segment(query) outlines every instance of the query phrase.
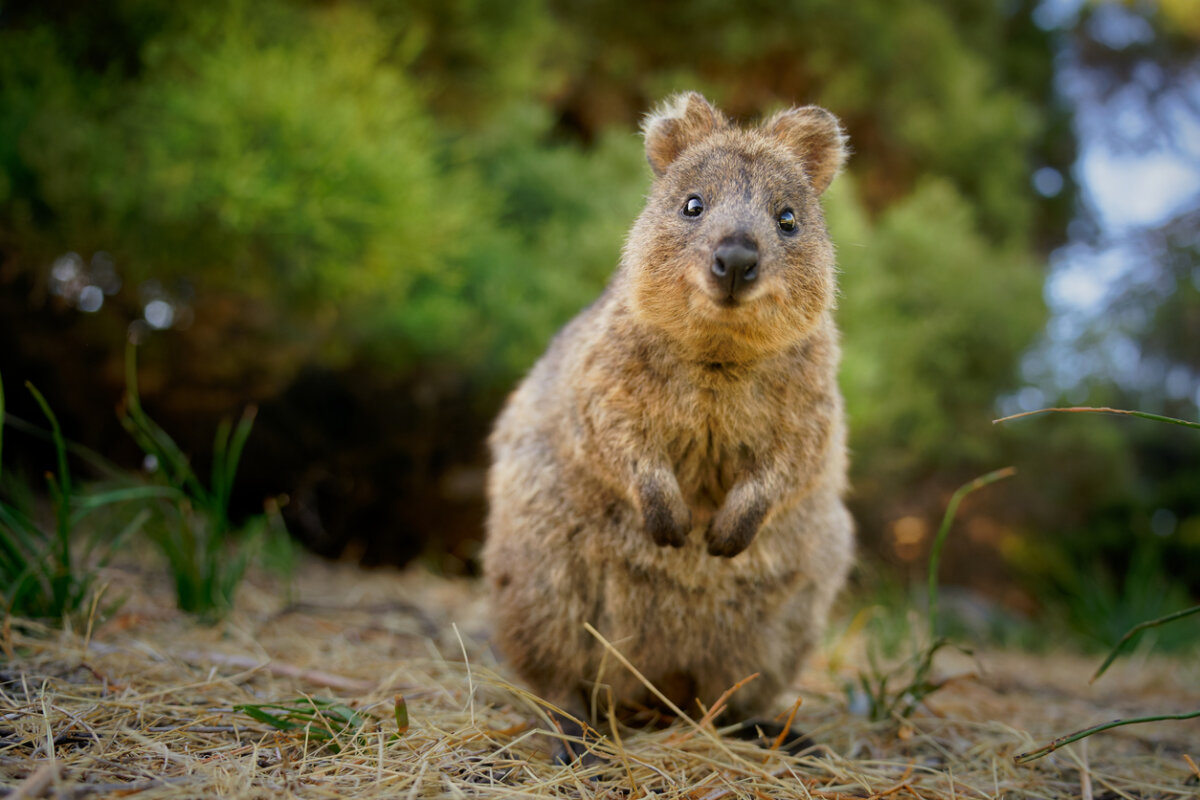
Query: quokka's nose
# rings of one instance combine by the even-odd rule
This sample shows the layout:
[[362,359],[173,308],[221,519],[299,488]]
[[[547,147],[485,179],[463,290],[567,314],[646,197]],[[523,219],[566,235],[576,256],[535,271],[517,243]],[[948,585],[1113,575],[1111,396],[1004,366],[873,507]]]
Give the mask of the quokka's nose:
[[739,238],[724,241],[715,249],[711,270],[718,283],[728,296],[734,296],[757,278],[758,254],[756,244],[746,239]]

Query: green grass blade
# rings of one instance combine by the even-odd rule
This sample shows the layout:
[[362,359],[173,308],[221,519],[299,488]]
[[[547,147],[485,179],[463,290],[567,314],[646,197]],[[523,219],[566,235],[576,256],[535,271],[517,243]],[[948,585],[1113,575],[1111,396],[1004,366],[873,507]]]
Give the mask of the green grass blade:
[[264,710],[264,708],[271,707],[279,708],[276,706],[259,706],[243,704],[233,706],[234,710],[241,712],[255,720],[282,731],[287,731],[305,727],[302,723],[293,722],[282,715],[274,715]]
[[183,491],[187,491],[200,502],[206,502],[207,492],[193,472],[188,458],[169,435],[143,412],[128,410],[121,422],[145,453],[154,457],[158,462],[163,474],[171,484]]
[[4,584],[15,582],[17,577],[29,570],[32,555],[38,551],[27,535],[21,532],[21,526],[11,521],[5,513],[6,509],[0,504],[0,577]]
[[49,587],[47,578],[38,576],[35,571],[30,570],[18,576],[14,581],[8,601],[9,609],[19,609],[24,616],[37,617],[54,616],[51,604],[51,591]]
[[257,407],[251,405],[243,413],[242,417],[234,430],[226,456],[226,464],[224,468],[224,484],[220,490],[223,497],[222,514],[227,514],[229,501],[232,493],[232,489],[245,445],[252,430],[257,414]]
[[397,736],[401,736],[407,732],[410,724],[407,704],[405,698],[399,694],[394,695],[394,714],[397,727]]
[[1128,630],[1110,652],[1105,660],[1090,679],[1089,683],[1094,683],[1112,664],[1128,643],[1143,631],[1150,628],[1157,627],[1200,612],[1200,605],[1179,611],[1151,620],[1140,623]]
[[46,539],[39,528],[20,512],[4,503],[0,504],[0,591],[7,591],[6,587],[16,587],[20,577],[39,572],[46,578]]
[[338,734],[361,728],[367,720],[349,706],[326,699],[302,697],[288,703],[236,704],[233,708],[260,722],[282,731],[293,731],[302,730],[311,738],[336,742]]
[[71,575],[70,540],[69,497],[59,484],[53,473],[47,473],[46,480],[53,503],[55,518],[55,536],[54,540],[58,565],[57,574],[64,575]]
[[[45,560],[48,564],[50,595],[49,617],[59,618],[74,606],[75,589],[88,583],[86,576],[80,576],[74,566],[70,541],[72,528],[70,522],[70,494],[60,484],[53,473],[47,473],[46,480],[53,503],[55,522],[55,531],[52,545],[47,552]],[[65,447],[59,450],[60,466],[67,478],[65,485],[69,487],[69,472],[65,472]]]
[[77,523],[90,513],[104,506],[126,501],[157,499],[180,500],[185,498],[184,494],[176,488],[167,486],[141,486],[111,490],[86,496],[76,501],[76,509],[72,519],[72,524]]
[[136,345],[132,341],[127,344],[125,362],[126,393],[125,399],[128,412],[137,415],[141,415],[142,411],[138,386],[136,360]]
[[942,549],[954,520],[959,504],[967,495],[976,490],[1002,479],[1012,476],[1017,471],[1012,467],[1006,467],[983,475],[961,486],[953,495],[948,505],[931,551],[928,568],[928,607],[930,640],[935,641],[938,635],[938,574]]
[[[142,508],[135,516],[109,543],[104,555],[97,562],[97,566],[102,567],[106,566],[115,554],[120,551],[127,540],[144,526],[151,516],[150,510]],[[93,541],[86,552],[89,557],[98,542]]]
[[9,612],[27,616],[45,616],[52,592],[51,583],[55,571],[51,566],[55,554],[50,536],[28,516],[15,506],[0,501],[0,591]]
[[60,488],[64,499],[70,498],[71,493],[71,484],[67,461],[67,446],[57,419],[44,397],[30,381],[25,384],[51,425],[51,433],[55,449]]
[[234,432],[231,442],[228,461],[229,469],[228,478],[231,484],[238,468],[246,442],[252,430],[258,411],[256,406],[249,406],[245,410]]
[[224,525],[228,503],[228,497],[227,493],[228,483],[231,479],[227,477],[227,456],[232,428],[232,422],[228,419],[221,419],[214,437],[212,472],[210,487],[212,499],[212,506],[209,510],[219,527],[218,535],[223,534]]
[[366,721],[358,712],[346,705],[339,703],[329,703],[331,704],[319,706],[319,713],[326,717],[332,717],[341,722],[347,727],[351,727],[358,728],[363,726]]
[[170,564],[176,585],[177,601],[180,609],[192,613],[202,613],[208,610],[207,594],[203,591],[204,579],[197,561],[195,536],[191,528],[191,512],[185,507],[180,513],[178,524],[170,527],[162,539],[162,546]]
[[10,529],[11,536],[15,539],[19,537],[19,543],[30,549],[37,549],[44,544],[44,534],[32,519],[16,508],[6,503],[0,502],[0,521],[5,527]]
[[205,555],[212,574],[211,580],[213,587],[214,610],[221,614],[232,608],[237,589],[258,547],[260,536],[256,534],[253,538],[240,542],[232,555],[223,557],[220,551],[222,542],[210,534],[209,541],[210,549]]
[[[95,451],[75,442],[67,441],[67,449],[69,453],[90,466],[99,474],[112,479],[119,479],[127,474],[124,470]],[[44,429],[10,413],[4,419],[6,424],[16,430],[47,442],[53,442],[52,434]]]
[[229,420],[222,421],[215,436],[211,491],[213,498],[212,512],[223,529],[228,529],[228,510],[237,471],[244,447],[251,431],[257,412],[256,407],[252,406],[246,409],[235,429]]
[[1039,749],[1014,756],[1015,763],[1020,764],[1027,763],[1041,758],[1066,745],[1100,732],[1114,728],[1128,725],[1161,721],[1184,720],[1200,718],[1200,710],[1192,712],[1141,717],[1137,718],[1121,720],[1115,720],[1078,731],[1056,739]]
[[188,458],[169,435],[148,416],[142,408],[137,384],[136,345],[130,343],[126,350],[126,390],[125,399],[126,411],[122,423],[146,453],[155,457],[171,483],[190,492],[197,502],[202,504],[208,502],[207,492],[191,468]]
[[3,463],[2,459],[3,449],[3,434],[4,428],[8,421],[5,412],[4,394],[2,376],[0,376],[0,478],[2,478],[2,467]]
[[993,425],[1029,416],[1052,412],[1069,413],[1097,413],[1132,416],[1154,421],[1183,426],[1200,430],[1200,423],[1146,412],[1105,407],[1056,407],[1052,408],[1045,408],[1011,415],[993,420]]
[[24,571],[27,561],[24,551],[17,546],[15,538],[5,525],[0,525],[0,586],[9,584],[16,576]]

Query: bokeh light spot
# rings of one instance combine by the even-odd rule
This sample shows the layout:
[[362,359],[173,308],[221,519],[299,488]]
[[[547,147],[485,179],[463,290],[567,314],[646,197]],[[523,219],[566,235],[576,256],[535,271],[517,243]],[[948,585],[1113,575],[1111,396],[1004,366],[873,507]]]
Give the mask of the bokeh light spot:
[[1064,180],[1062,174],[1056,169],[1047,166],[1036,170],[1032,177],[1032,182],[1035,189],[1042,197],[1051,198],[1060,194],[1064,187]]
[[103,306],[104,300],[104,291],[98,286],[90,284],[82,289],[78,295],[77,304],[78,308],[82,311],[92,313],[96,312]]
[[174,309],[170,303],[161,299],[155,299],[146,304],[144,308],[144,315],[145,319],[150,326],[156,329],[162,330],[170,327],[174,319]]

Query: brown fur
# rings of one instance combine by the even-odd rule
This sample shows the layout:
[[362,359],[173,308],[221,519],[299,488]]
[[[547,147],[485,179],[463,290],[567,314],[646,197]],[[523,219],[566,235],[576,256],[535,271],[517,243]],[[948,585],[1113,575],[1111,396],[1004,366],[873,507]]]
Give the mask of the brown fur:
[[[647,204],[629,235],[619,268],[603,295],[564,328],[510,399],[490,439],[494,460],[488,483],[490,509],[483,565],[492,595],[497,643],[516,669],[540,694],[579,714],[596,682],[610,686],[617,701],[651,701],[638,679],[609,659],[602,675],[603,648],[582,626],[589,621],[677,704],[693,711],[751,673],[762,673],[732,697],[733,713],[760,713],[791,680],[820,634],[852,556],[852,524],[841,498],[846,485],[845,429],[836,373],[840,350],[833,318],[835,262],[818,200],[845,158],[844,136],[832,114],[813,107],[784,111],[754,130],[735,127],[696,93],[674,97],[645,120],[646,153],[656,177]],[[757,247],[758,276],[735,294],[713,279],[714,252],[732,237]],[[792,210],[799,227],[786,235],[776,222],[785,207]],[[694,219],[680,212],[692,194],[702,199],[705,211]]]

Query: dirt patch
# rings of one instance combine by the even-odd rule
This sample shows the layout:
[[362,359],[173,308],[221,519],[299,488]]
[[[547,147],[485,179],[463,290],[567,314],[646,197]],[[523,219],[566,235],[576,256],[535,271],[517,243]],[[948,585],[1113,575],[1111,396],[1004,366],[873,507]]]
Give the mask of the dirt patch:
[[[301,566],[292,589],[299,602],[284,604],[279,587],[260,575],[247,580],[232,618],[211,628],[175,611],[169,590],[155,574],[127,566],[107,572],[108,596],[129,595],[114,618],[59,633],[19,620],[8,620],[0,668],[0,797],[338,797],[375,798],[486,797],[846,798],[1198,797],[1200,778],[1185,756],[1200,758],[1200,720],[1132,726],[1100,734],[1027,766],[1014,765],[1013,756],[1073,730],[1113,718],[1200,709],[1200,665],[1134,654],[1092,688],[1086,683],[1096,660],[1067,654],[984,653],[974,659],[950,655],[937,663],[940,674],[957,676],[907,722],[872,723],[850,711],[842,686],[856,677],[862,642],[836,638],[777,710],[786,716],[796,696],[803,700],[796,721],[820,746],[814,754],[795,758],[716,734],[728,719],[698,728],[681,721],[655,730],[620,727],[597,743],[595,764],[562,767],[549,760],[550,725],[544,704],[518,686],[487,644],[486,601],[475,582],[442,579],[417,571],[367,570],[311,560]],[[279,703],[305,697],[332,698],[356,710],[366,722],[323,742],[310,730],[277,731],[234,706]],[[396,699],[402,696],[410,727],[397,736]]]

